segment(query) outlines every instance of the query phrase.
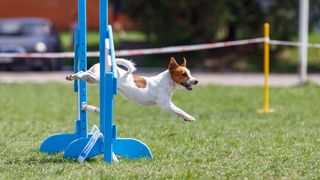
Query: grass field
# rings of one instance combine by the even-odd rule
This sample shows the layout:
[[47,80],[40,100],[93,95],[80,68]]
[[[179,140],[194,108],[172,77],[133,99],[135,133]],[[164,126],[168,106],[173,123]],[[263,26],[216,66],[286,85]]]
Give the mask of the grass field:
[[[174,102],[188,112],[196,117],[197,121],[193,123],[187,123],[155,107],[146,108],[124,100],[119,95],[116,99],[115,112],[119,137],[133,137],[139,139],[148,144],[153,153],[154,160],[142,160],[132,161],[121,158],[119,163],[110,165],[102,161],[101,155],[81,165],[74,160],[63,159],[62,154],[50,155],[39,153],[38,148],[43,139],[52,134],[60,132],[73,132],[73,122],[76,117],[76,96],[72,89],[73,85],[47,84],[43,85],[23,84],[0,84],[0,101],[1,105],[0,116],[0,179],[97,179],[104,178],[125,179],[132,178],[169,179],[188,179],[211,178],[224,179],[245,178],[254,179],[271,178],[315,179],[320,177],[320,120],[320,102],[318,98],[320,87],[313,85],[290,88],[271,88],[271,106],[278,111],[272,114],[256,114],[256,109],[261,107],[262,101],[262,87],[240,87],[200,86],[189,92],[179,90],[174,97]],[[93,104],[98,104],[98,87],[89,88],[89,101]],[[91,124],[98,124],[98,116],[94,114],[89,114]]]

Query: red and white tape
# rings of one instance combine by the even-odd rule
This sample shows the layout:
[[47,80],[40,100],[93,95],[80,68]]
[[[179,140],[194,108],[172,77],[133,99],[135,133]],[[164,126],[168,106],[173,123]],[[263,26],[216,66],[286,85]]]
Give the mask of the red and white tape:
[[[243,40],[231,41],[212,43],[192,45],[174,46],[159,48],[140,49],[126,50],[119,50],[115,52],[117,57],[122,57],[140,55],[158,54],[171,53],[181,52],[194,51],[209,49],[219,48],[224,47],[244,45],[264,42],[264,38],[256,38],[254,39],[249,39]],[[0,53],[0,58],[56,58],[74,58],[74,52],[64,52],[60,53]],[[99,57],[99,53],[100,52],[97,51],[93,52],[87,52],[87,57]]]
[[[263,38],[253,38],[255,39],[238,40],[234,41],[230,41],[211,43],[191,45],[174,46],[159,48],[140,49],[126,50],[119,50],[115,52],[117,57],[123,57],[141,55],[159,54],[183,52],[194,51],[210,49],[226,47],[243,45],[260,43],[264,42],[268,42],[273,45],[297,46],[302,46],[302,44],[298,42],[283,41],[277,40],[271,40]],[[74,52],[63,52],[59,53],[0,53],[0,58],[37,58],[44,59],[49,58],[53,59],[58,58],[74,58]],[[95,51],[93,52],[87,52],[87,57],[99,57],[99,51]],[[320,44],[307,44],[308,47],[320,48]]]
[[212,43],[203,44],[191,45],[175,46],[159,48],[144,49],[132,50],[124,50],[116,51],[116,55],[120,57],[130,56],[137,55],[161,54],[166,53],[172,53],[181,52],[194,51],[217,48],[233,46],[245,45],[249,44],[260,43],[264,41],[264,38],[256,38],[254,39],[249,39],[243,40],[231,41]]
[[[303,44],[299,42],[284,41],[278,40],[270,40],[270,42],[269,40],[270,44],[275,45],[292,46],[297,46],[295,47],[303,46]],[[309,46],[307,47],[316,48],[320,48],[320,44],[310,43],[309,43],[305,45]]]

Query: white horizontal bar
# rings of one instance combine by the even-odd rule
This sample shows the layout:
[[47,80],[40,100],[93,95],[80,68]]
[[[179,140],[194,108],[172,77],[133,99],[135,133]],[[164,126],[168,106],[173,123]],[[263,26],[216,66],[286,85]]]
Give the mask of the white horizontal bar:
[[88,104],[84,102],[82,105],[82,109],[85,110],[97,113],[100,113],[100,108],[90,105],[88,105]]

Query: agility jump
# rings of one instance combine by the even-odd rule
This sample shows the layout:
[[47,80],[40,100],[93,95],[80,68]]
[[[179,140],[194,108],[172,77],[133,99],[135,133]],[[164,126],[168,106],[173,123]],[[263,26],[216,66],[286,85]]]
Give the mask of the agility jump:
[[[114,97],[117,93],[117,76],[115,60],[115,55],[112,32],[111,26],[108,26],[108,0],[100,0],[100,13],[99,11],[100,25],[100,83],[100,108],[95,107],[87,104],[87,86],[85,80],[74,80],[74,90],[78,95],[78,100],[77,104],[78,108],[78,118],[75,122],[75,133],[56,134],[51,136],[44,140],[40,147],[40,152],[53,153],[64,152],[64,157],[69,158],[84,159],[93,157],[100,154],[104,154],[104,161],[111,163],[115,160],[114,154],[131,159],[146,158],[152,158],[152,154],[147,145],[137,139],[129,138],[117,138],[116,127],[113,123],[113,105]],[[74,58],[74,72],[85,71],[87,70],[86,26],[86,0],[78,0],[78,25],[75,32],[75,40],[74,47],[75,51]],[[99,133],[93,132],[88,134],[88,121],[87,110],[101,113],[100,114],[100,128]]]

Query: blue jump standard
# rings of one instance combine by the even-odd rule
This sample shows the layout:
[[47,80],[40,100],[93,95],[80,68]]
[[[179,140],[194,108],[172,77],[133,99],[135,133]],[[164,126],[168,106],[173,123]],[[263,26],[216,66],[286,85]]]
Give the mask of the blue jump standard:
[[[113,123],[113,107],[114,95],[117,95],[117,76],[115,60],[114,46],[111,26],[108,26],[108,0],[100,0],[100,31],[100,113],[100,130],[104,138],[99,138],[91,150],[88,154],[87,159],[104,153],[104,161],[111,163],[113,162],[112,154],[115,154],[129,159],[152,158],[151,152],[148,146],[139,140],[131,138],[117,138],[116,127]],[[78,95],[77,101],[78,111],[78,120],[75,121],[75,132],[70,134],[64,133],[53,135],[44,140],[40,147],[40,152],[51,154],[55,153],[64,152],[64,158],[78,158],[93,134],[88,134],[88,118],[87,111],[83,110],[82,107],[83,102],[87,102],[87,86],[85,81],[81,80],[74,80],[74,90]],[[78,25],[74,33],[75,37],[74,47],[75,51],[74,68],[74,72],[82,71],[86,71],[87,69],[86,25],[86,0],[78,0]],[[108,68],[106,62],[106,57],[111,57],[111,68]]]

